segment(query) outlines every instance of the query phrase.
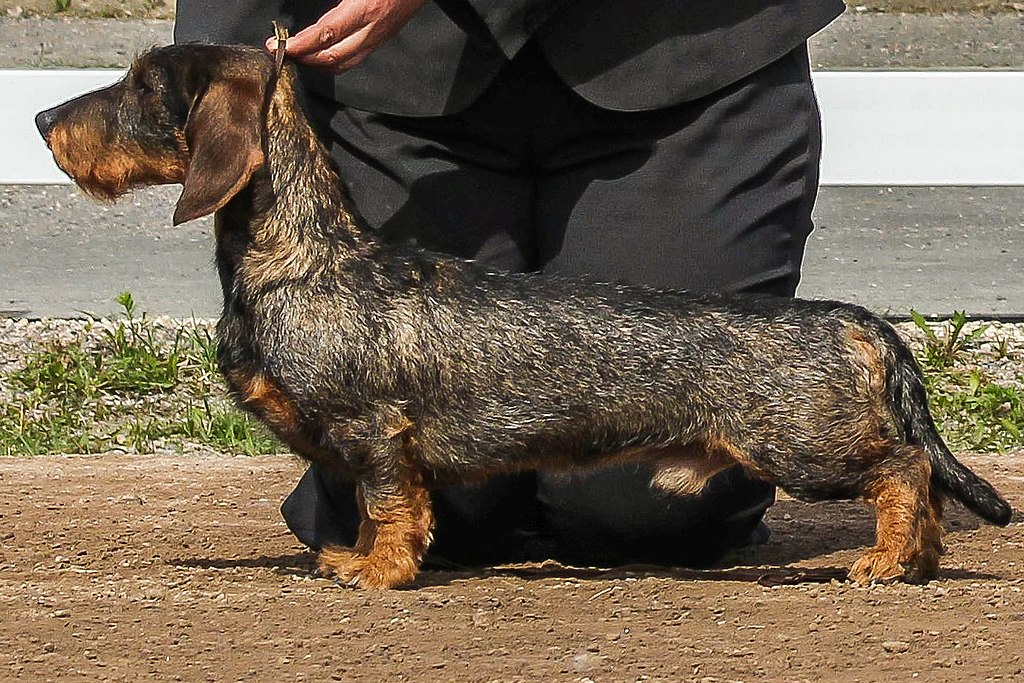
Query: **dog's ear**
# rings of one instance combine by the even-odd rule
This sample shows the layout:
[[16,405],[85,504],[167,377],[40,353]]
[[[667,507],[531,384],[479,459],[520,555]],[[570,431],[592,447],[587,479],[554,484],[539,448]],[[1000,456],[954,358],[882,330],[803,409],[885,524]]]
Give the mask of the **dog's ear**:
[[229,78],[217,78],[197,97],[189,113],[184,132],[190,155],[182,190],[172,220],[175,225],[210,214],[221,208],[248,183],[253,173],[265,164],[262,146],[266,85],[265,77],[235,75]]

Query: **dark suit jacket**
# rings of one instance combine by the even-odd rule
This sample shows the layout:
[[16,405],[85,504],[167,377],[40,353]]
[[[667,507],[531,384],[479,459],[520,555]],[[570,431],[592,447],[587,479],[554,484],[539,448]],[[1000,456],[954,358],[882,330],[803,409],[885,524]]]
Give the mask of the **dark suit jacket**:
[[[398,35],[376,51],[363,63],[343,75],[307,74],[308,85],[321,93],[358,109],[414,116],[429,116],[461,111],[475,100],[509,59],[530,39],[535,37],[555,72],[580,95],[601,107],[620,110],[644,110],[668,106],[703,96],[746,76],[797,47],[843,12],[843,0],[437,0],[426,5]],[[280,17],[295,30],[313,22],[337,0],[246,0],[230,3],[208,3],[195,0],[178,0],[175,41],[238,42],[261,44],[270,33],[269,20]]]

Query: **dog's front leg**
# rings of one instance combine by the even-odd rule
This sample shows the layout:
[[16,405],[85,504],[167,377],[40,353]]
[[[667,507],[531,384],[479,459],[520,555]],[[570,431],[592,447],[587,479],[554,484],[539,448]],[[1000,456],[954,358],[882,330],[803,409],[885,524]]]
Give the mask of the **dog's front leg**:
[[340,546],[329,545],[321,549],[318,555],[318,571],[321,575],[333,577],[352,575],[346,568],[356,557],[368,555],[372,549],[376,533],[376,524],[368,515],[361,487],[357,487],[355,492],[357,505],[360,517],[357,539],[351,548]]
[[[431,540],[433,521],[429,492],[415,469],[398,460],[393,467],[379,468],[370,476],[360,482],[357,493],[361,519],[357,541],[352,549],[328,546],[321,550],[317,560],[321,574],[335,577],[348,585],[378,589],[391,588],[409,583],[414,579],[423,556]],[[386,462],[391,459],[384,457],[376,462]]]

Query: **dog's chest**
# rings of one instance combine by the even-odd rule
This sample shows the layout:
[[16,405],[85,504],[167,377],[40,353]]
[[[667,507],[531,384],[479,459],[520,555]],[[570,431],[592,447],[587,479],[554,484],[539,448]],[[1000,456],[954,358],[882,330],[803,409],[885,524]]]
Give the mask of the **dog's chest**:
[[305,457],[312,459],[316,457],[319,450],[315,445],[314,430],[294,396],[280,380],[268,371],[258,352],[259,346],[250,327],[246,325],[242,316],[232,315],[228,311],[217,326],[220,339],[218,352],[220,369],[231,393],[242,407],[259,419],[285,443]]
[[303,426],[298,407],[276,381],[257,371],[247,370],[239,367],[225,369],[225,378],[229,387],[240,403],[264,422],[276,433],[283,438],[299,433]]

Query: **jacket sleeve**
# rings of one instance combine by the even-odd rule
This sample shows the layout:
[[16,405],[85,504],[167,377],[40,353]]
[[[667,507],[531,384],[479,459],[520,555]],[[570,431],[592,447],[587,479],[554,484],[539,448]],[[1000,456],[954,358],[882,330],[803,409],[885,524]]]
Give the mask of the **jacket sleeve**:
[[438,0],[439,4],[451,5],[458,1],[470,5],[473,11],[483,22],[505,55],[511,59],[527,41],[544,23],[564,0]]

